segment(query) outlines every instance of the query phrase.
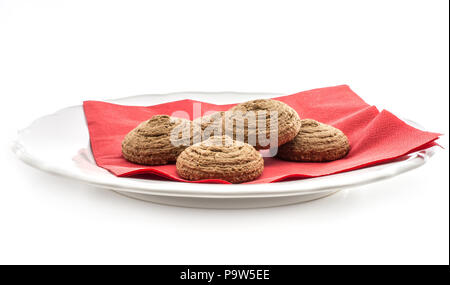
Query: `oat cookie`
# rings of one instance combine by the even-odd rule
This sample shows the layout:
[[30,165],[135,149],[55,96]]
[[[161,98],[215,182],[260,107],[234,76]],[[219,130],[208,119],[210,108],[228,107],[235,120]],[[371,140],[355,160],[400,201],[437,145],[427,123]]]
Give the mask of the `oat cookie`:
[[[277,100],[265,99],[260,99],[238,104],[225,113],[225,123],[226,135],[233,136],[234,139],[241,140],[252,145],[257,149],[266,149],[270,147],[279,146],[293,139],[300,130],[301,124],[299,116],[295,110],[286,104]],[[275,115],[271,118],[271,112]]]
[[229,137],[225,136],[213,136],[202,142],[193,145],[184,150],[177,159],[176,166],[178,174],[183,178],[188,180],[221,179],[233,183],[239,183],[253,180],[260,176],[264,168],[264,162],[260,153],[251,145],[233,140]]
[[158,165],[167,164],[171,162],[175,162],[179,154],[193,142],[195,132],[191,121],[184,119],[171,117],[167,115],[155,115],[150,120],[144,121],[126,135],[122,142],[122,153],[125,159],[135,163],[149,165]]
[[309,162],[320,162],[336,160],[344,157],[349,152],[350,146],[347,138],[343,132],[338,129],[311,119],[301,120],[301,130],[293,140],[279,147],[277,157],[286,160]]

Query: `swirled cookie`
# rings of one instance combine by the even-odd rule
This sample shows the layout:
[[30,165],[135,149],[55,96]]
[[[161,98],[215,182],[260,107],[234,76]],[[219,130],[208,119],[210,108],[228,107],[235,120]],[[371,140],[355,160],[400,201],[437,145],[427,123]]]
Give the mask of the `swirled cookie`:
[[213,136],[202,142],[193,145],[184,150],[179,156],[176,163],[177,172],[183,178],[189,180],[216,179],[221,179],[233,183],[239,183],[253,180],[260,176],[264,168],[264,162],[261,154],[250,145],[245,143],[236,141],[226,136]]
[[277,157],[285,160],[309,162],[320,162],[336,160],[346,156],[350,148],[348,140],[344,133],[338,129],[311,119],[301,120],[301,129],[295,138],[291,141],[279,147]]
[[215,112],[205,116],[200,117],[194,120],[193,119],[193,123],[200,127],[202,134],[202,140],[205,140],[212,136],[218,136],[225,135],[224,123],[225,113],[227,112],[221,111],[217,112]]
[[191,121],[184,119],[171,117],[167,115],[155,115],[150,120],[144,121],[126,135],[122,142],[122,153],[124,158],[135,163],[149,165],[158,165],[167,164],[171,162],[175,162],[178,155],[192,143],[194,136],[198,135],[195,131]]
[[257,149],[265,149],[282,145],[294,138],[300,130],[301,124],[299,116],[295,110],[286,104],[277,100],[265,99],[260,99],[238,104],[225,113],[225,134],[231,136],[236,140],[243,141],[253,146]]

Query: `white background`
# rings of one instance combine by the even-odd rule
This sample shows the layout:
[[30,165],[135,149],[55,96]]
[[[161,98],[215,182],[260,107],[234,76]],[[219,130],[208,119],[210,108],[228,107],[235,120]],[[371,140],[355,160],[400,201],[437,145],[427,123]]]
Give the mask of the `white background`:
[[[234,264],[380,264],[449,263],[449,161],[448,157],[449,111],[449,72],[448,1],[210,1],[0,1],[0,87],[1,105],[0,263],[67,263]],[[418,122],[430,130],[447,134],[439,141],[446,149],[439,152],[423,167],[389,180],[339,193],[310,203],[274,208],[250,210],[210,210],[179,208],[137,201],[36,170],[17,160],[8,147],[17,130],[26,126],[35,118],[88,99],[100,100],[139,94],[193,90],[210,91],[256,91],[294,93],[298,91],[346,83],[369,103]]]

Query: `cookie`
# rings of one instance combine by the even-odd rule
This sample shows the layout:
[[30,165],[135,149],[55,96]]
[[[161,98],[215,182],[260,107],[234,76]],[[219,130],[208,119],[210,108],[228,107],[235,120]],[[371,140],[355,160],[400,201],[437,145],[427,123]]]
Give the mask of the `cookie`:
[[202,140],[205,140],[212,136],[218,136],[225,135],[224,125],[224,121],[225,113],[227,112],[221,111],[219,112],[215,112],[205,116],[200,117],[194,120],[193,119],[193,123],[200,127],[202,134]]
[[299,116],[295,110],[286,104],[277,100],[265,99],[260,99],[238,104],[225,113],[225,133],[237,140],[243,141],[252,145],[257,149],[265,149],[282,145],[294,138],[300,130],[301,124]]
[[350,148],[348,140],[344,133],[338,129],[311,119],[305,119],[301,121],[301,130],[293,140],[279,147],[278,150],[277,157],[285,160],[309,162],[320,162],[337,160],[346,156]]
[[260,176],[264,168],[264,162],[262,156],[255,148],[248,144],[234,140],[226,136],[213,136],[202,142],[193,145],[184,150],[179,156],[176,163],[176,168],[179,175],[183,178],[189,180],[218,179],[224,180],[233,183],[240,183],[253,180]]
[[196,134],[194,127],[191,121],[184,119],[171,117],[167,115],[155,115],[150,120],[144,121],[126,135],[122,142],[122,153],[124,158],[133,163],[149,165],[158,165],[167,164],[171,162],[175,162],[178,155],[192,143]]

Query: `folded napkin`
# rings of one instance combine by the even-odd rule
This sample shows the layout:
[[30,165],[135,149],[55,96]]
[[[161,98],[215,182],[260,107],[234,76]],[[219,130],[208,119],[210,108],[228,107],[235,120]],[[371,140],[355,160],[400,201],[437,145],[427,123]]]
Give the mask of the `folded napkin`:
[[[263,174],[257,179],[248,183],[266,183],[298,178],[323,176],[356,169],[392,160],[414,151],[430,147],[440,134],[419,130],[410,126],[388,111],[384,110],[379,112],[377,108],[366,103],[346,85],[342,85],[301,92],[291,95],[274,98],[287,104],[296,110],[302,119],[310,118],[333,126],[343,131],[349,139],[351,150],[345,158],[331,162],[317,163],[290,162],[272,158],[264,158],[265,166]],[[178,176],[175,165],[148,166],[131,163],[123,158],[121,152],[121,143],[125,135],[140,123],[158,114],[172,115],[176,110],[178,114],[188,114],[192,120],[194,103],[201,104],[201,114],[196,114],[197,117],[209,111],[225,111],[236,104],[224,105],[218,105],[191,100],[181,100],[173,102],[150,106],[127,106],[95,101],[85,101],[83,105],[90,136],[91,147],[97,165],[108,170],[116,176],[130,176],[140,174],[152,174],[176,181],[187,181]],[[223,180],[209,179],[195,182],[222,183],[229,183]]]

